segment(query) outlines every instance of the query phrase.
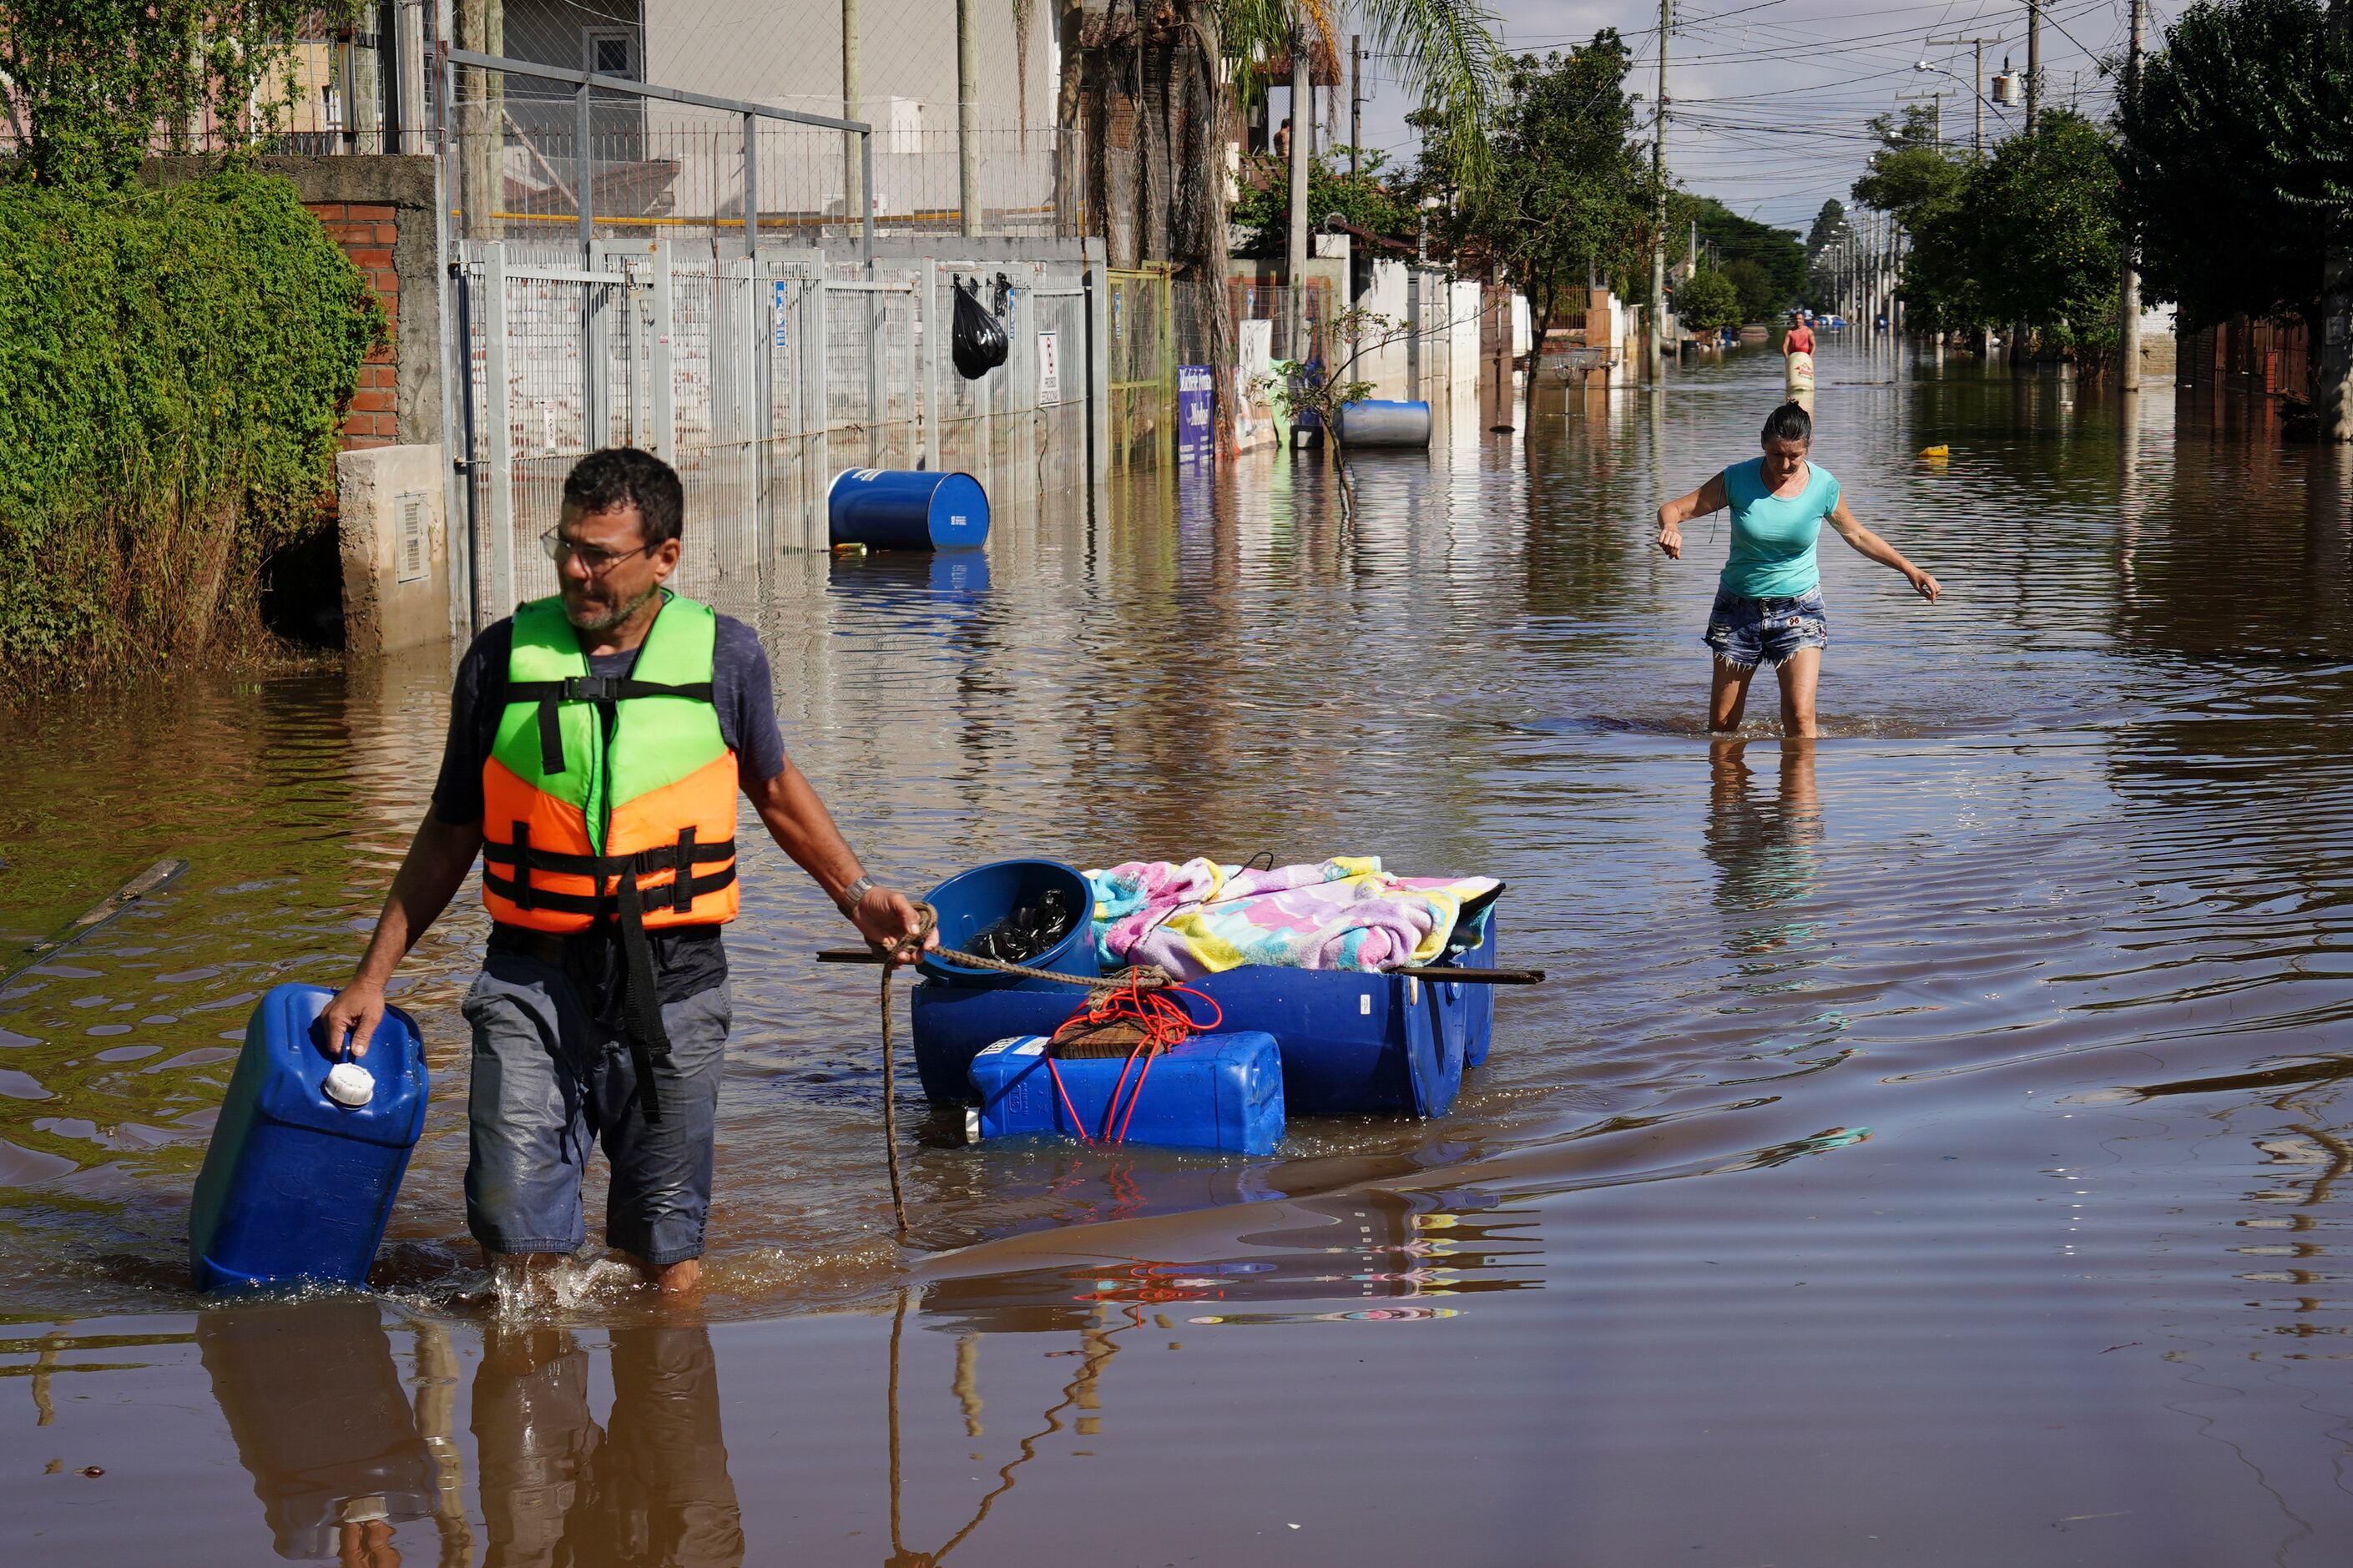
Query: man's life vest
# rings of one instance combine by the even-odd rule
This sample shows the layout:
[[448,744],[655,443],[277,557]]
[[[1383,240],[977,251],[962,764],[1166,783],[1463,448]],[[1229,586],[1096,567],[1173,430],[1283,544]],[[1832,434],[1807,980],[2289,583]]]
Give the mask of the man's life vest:
[[649,1123],[660,1122],[656,1070],[670,1056],[647,928],[718,924],[733,919],[739,902],[734,854],[738,762],[724,742],[712,700],[716,616],[708,606],[679,595],[668,595],[628,677],[595,677],[558,597],[525,603],[513,616],[506,701],[483,772],[484,897],[494,920],[550,934],[583,932],[608,921],[623,949],[624,1026],[638,1073],[638,1093]]
[[628,677],[594,677],[558,597],[528,602],[514,615],[506,701],[483,772],[484,897],[495,921],[554,934],[586,931],[603,918],[647,928],[727,922],[739,909],[733,849],[739,786],[736,758],[724,742],[712,700],[716,615],[701,603],[672,595],[659,611]]

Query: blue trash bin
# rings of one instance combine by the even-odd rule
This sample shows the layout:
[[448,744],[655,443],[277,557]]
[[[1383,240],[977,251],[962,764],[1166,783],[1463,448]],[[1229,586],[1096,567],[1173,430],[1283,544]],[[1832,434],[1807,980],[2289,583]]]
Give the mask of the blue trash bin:
[[[936,911],[939,940],[944,946],[970,951],[973,937],[1050,889],[1060,889],[1076,917],[1071,931],[1051,948],[1025,961],[1029,967],[1086,976],[1101,973],[1093,939],[1092,889],[1084,876],[1069,865],[1043,860],[1009,860],[989,864],[956,875],[930,891],[924,899]],[[950,963],[934,957],[924,960],[921,967],[926,977],[957,986],[1044,988],[1067,994],[1068,987]]]
[[872,549],[925,551],[976,550],[986,544],[989,525],[989,502],[981,484],[969,474],[860,468],[838,473],[828,490],[829,539],[833,545],[858,544]]

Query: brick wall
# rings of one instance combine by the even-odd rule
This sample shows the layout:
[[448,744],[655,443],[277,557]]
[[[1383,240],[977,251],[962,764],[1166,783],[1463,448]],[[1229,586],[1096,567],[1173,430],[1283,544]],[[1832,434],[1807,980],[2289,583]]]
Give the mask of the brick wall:
[[343,424],[343,445],[348,449],[390,445],[399,441],[396,355],[401,315],[400,281],[393,256],[399,238],[401,210],[388,204],[328,201],[305,204],[368,280],[384,308],[389,327],[388,341],[371,354],[362,368],[358,387]]

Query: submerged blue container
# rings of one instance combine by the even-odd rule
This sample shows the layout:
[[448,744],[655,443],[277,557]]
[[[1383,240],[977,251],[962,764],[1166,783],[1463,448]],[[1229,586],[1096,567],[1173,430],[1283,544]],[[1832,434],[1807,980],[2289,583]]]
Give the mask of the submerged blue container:
[[196,1286],[206,1291],[248,1289],[309,1280],[362,1286],[385,1231],[400,1181],[423,1127],[428,1079],[420,1039],[412,1019],[399,1008],[388,1007],[358,1066],[374,1080],[372,1097],[363,1107],[344,1107],[327,1097],[324,1081],[332,1066],[317,1046],[316,1020],[334,993],[318,985],[283,984],[269,992],[256,1006],[195,1185],[190,1215],[190,1258]]
[[[1459,984],[1439,986],[1406,975],[1249,965],[1187,983],[1222,1009],[1221,1031],[1264,1031],[1279,1041],[1286,1110],[1294,1115],[1399,1114],[1436,1117],[1451,1108],[1468,1058],[1485,1056],[1493,1006],[1461,994],[1487,988]],[[934,973],[913,988],[911,1003],[917,1066],[927,1097],[941,1104],[969,1100],[968,1068],[982,1047],[1012,1036],[1050,1035],[1086,997],[1077,987],[1037,983],[986,987]],[[1184,999],[1196,1016],[1205,1016],[1199,1003]]]
[[1430,404],[1424,401],[1366,400],[1344,404],[1337,412],[1336,426],[1342,445],[1352,447],[1427,447],[1431,441],[1432,417]]
[[838,473],[828,490],[829,537],[832,544],[861,544],[872,549],[927,551],[977,549],[986,544],[989,525],[989,503],[982,486],[970,474],[859,468]]
[[969,1088],[979,1102],[970,1122],[980,1139],[1025,1134],[1104,1138],[1115,1092],[1121,1096],[1111,1133],[1124,1126],[1126,1142],[1261,1155],[1271,1154],[1284,1134],[1283,1067],[1273,1037],[1262,1031],[1197,1036],[1145,1062],[1131,1063],[1127,1057],[1054,1059],[1050,1068],[1043,1036],[1002,1039],[980,1048],[969,1065]]
[[[954,876],[924,896],[936,913],[939,940],[944,946],[970,952],[975,936],[1051,889],[1059,889],[1076,918],[1068,934],[1048,950],[1022,961],[1029,967],[1093,977],[1101,973],[1092,937],[1092,888],[1082,874],[1066,864],[1043,860],[1008,860],[983,866]],[[974,987],[1044,989],[1053,995],[1072,995],[1072,988],[927,957],[920,965],[924,976]],[[956,1094],[961,1094],[963,1063],[956,1069]]]

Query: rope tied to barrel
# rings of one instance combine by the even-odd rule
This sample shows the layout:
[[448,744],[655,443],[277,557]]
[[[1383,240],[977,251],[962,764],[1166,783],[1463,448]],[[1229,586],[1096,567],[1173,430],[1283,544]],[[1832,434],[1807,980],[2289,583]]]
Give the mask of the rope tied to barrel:
[[1080,975],[1050,971],[942,946],[927,946],[938,927],[937,910],[926,901],[915,900],[916,928],[891,943],[871,943],[882,958],[879,994],[883,1069],[883,1123],[887,1163],[896,1232],[902,1243],[909,1235],[896,1127],[892,984],[897,969],[928,956],[957,965],[1077,986],[1091,994],[1080,1011],[1087,1014],[1103,994],[1130,994],[1141,1000],[1146,993],[1178,984],[1174,976],[1156,965],[1130,966],[1113,975]]

